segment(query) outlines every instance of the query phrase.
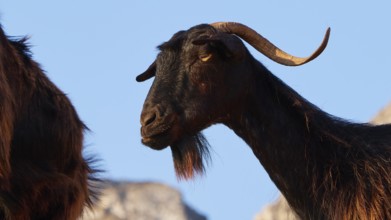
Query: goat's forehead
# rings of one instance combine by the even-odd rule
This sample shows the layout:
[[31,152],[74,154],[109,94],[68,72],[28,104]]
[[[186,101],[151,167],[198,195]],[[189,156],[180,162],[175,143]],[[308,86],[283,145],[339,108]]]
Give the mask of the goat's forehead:
[[156,76],[162,74],[163,72],[165,76],[168,72],[172,72],[175,70],[179,68],[182,59],[181,58],[181,53],[168,49],[164,49],[157,55],[156,62]]
[[160,51],[168,50],[172,50],[178,48],[183,41],[185,37],[186,32],[184,31],[180,31],[175,34],[167,41],[161,44],[157,47]]
[[206,24],[202,24],[193,27],[185,31],[183,30],[176,33],[167,41],[158,46],[159,51],[170,50],[179,50],[184,44],[189,43],[198,38],[201,36],[208,35],[212,35],[216,33],[216,29],[215,29],[211,26]]
[[168,69],[177,68],[183,60],[186,54],[193,54],[188,52],[192,50],[193,46],[192,42],[200,37],[207,35],[212,35],[216,33],[216,30],[212,26],[204,24],[205,25],[198,25],[193,27],[188,30],[184,31],[180,31],[176,33],[167,41],[163,43],[157,47],[159,51],[156,59],[157,71],[167,70]]

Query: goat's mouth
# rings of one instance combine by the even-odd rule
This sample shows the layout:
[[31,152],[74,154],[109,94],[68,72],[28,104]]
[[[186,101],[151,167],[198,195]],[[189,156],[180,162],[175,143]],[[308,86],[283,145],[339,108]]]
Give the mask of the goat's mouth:
[[141,132],[142,138],[141,142],[145,145],[155,150],[160,150],[164,149],[177,141],[180,136],[180,131],[181,131],[180,127],[177,122],[177,117],[170,117],[160,122],[157,122],[151,125],[141,127]]
[[168,129],[158,133],[154,134],[145,136],[142,136],[142,143],[147,146],[151,147],[153,149],[157,150],[161,150],[169,146],[171,141],[170,140],[169,129]]
[[[203,174],[205,170],[205,164],[210,160],[209,155],[208,144],[201,132],[197,130],[198,126],[190,126],[183,122],[186,121],[178,114],[168,114],[166,117],[158,119],[141,127],[142,143],[147,146],[155,150],[161,150],[170,146],[173,158],[174,165],[177,177],[180,179],[190,179],[199,174]],[[186,130],[185,127],[192,127],[193,131]]]

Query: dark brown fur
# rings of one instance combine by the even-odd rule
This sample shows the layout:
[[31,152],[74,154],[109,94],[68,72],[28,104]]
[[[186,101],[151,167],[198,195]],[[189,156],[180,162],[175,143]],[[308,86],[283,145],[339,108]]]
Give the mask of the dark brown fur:
[[199,143],[194,143],[198,134],[202,130],[215,123],[222,123],[234,130],[236,134],[245,140],[292,207],[302,219],[346,219],[391,219],[391,125],[374,126],[367,124],[352,123],[329,115],[310,103],[276,77],[251,56],[243,44],[236,36],[221,32],[208,25],[198,25],[186,31],[177,32],[170,40],[159,47],[161,51],[156,60],[137,80],[142,81],[155,76],[154,82],[145,101],[141,117],[143,143],[158,151],[170,145],[173,152],[176,171],[180,177],[191,178],[195,173],[204,171],[200,164],[207,151],[207,146]]
[[198,135],[186,137],[183,137],[178,143],[172,144],[171,148],[172,152],[175,170],[177,175],[179,179],[185,179],[185,180],[193,178],[197,174],[203,174],[205,170],[204,162],[208,162],[209,158],[208,144],[202,134],[198,134]]
[[24,220],[31,219],[61,219],[68,220],[77,219],[82,213],[85,206],[90,206],[92,193],[88,183],[88,179],[95,179],[90,176],[93,172],[82,155],[83,143],[83,132],[86,128],[78,116],[74,108],[67,97],[47,78],[37,63],[32,60],[24,39],[18,40],[8,40],[0,26],[0,179],[0,219]]

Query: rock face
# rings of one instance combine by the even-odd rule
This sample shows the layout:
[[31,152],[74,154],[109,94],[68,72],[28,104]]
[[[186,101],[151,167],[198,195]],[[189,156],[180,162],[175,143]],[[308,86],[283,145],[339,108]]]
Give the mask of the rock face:
[[299,219],[289,206],[286,200],[283,196],[280,196],[276,202],[272,204],[267,206],[258,214],[256,216],[253,220],[299,220]]
[[[275,203],[265,207],[259,214],[258,213],[254,219],[255,220],[299,220],[299,219],[290,208],[286,201],[286,199],[282,196],[281,195]],[[376,124],[382,124],[391,123],[391,102],[389,105],[384,108],[372,119],[371,123]]]
[[183,202],[181,195],[177,190],[163,184],[149,182],[143,183],[119,182],[106,182],[102,187],[100,201],[94,206],[93,211],[88,211],[84,213],[83,220],[206,220],[206,217],[197,213]]
[[382,124],[391,123],[391,102],[389,105],[384,108],[377,114],[372,121],[372,123],[377,124]]

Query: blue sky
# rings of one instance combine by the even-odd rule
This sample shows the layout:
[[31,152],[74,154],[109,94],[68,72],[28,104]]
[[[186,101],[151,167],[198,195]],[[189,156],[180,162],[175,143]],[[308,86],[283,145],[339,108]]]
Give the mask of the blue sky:
[[252,53],[275,74],[309,100],[331,114],[359,122],[368,121],[391,100],[390,86],[391,76],[391,54],[390,1],[342,1],[332,0],[319,3],[314,1],[246,1],[153,1],[149,0],[137,1],[73,1],[28,1],[10,0],[0,2],[0,21],[8,35],[17,36],[29,35],[35,60],[39,62],[52,80],[71,98],[81,117],[91,130],[86,139],[88,151],[98,155],[102,160],[102,167],[107,170],[104,177],[122,180],[139,181],[159,181],[170,185],[182,191],[185,200],[197,210],[214,220],[227,219],[250,219],[267,203],[273,202],[279,193],[247,145],[231,131],[221,125],[213,126],[204,132],[212,148],[212,162],[205,176],[188,182],[178,182],[175,177],[170,150],[154,151],[140,144],[139,120],[142,104],[152,81],[136,84],[135,77],[147,68],[157,54],[156,46],[171,37],[175,32],[202,23],[221,21],[235,21],[244,23],[258,31],[281,48],[298,56],[308,56],[319,44],[327,27],[332,27],[329,45],[319,59],[300,67],[287,67],[276,64],[251,49]]

